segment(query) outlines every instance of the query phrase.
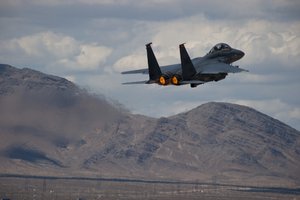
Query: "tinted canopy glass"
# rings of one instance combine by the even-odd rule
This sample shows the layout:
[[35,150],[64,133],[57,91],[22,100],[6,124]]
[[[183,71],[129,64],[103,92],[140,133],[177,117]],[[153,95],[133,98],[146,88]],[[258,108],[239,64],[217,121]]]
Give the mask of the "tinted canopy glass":
[[209,54],[211,54],[218,51],[222,51],[231,50],[231,48],[228,44],[222,43],[218,43],[220,44],[216,44],[209,52]]

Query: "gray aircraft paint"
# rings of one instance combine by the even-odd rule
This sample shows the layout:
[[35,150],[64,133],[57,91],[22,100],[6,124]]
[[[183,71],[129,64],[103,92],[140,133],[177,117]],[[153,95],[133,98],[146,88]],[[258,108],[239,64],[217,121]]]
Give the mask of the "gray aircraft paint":
[[[242,72],[247,70],[232,65],[232,63],[242,58],[245,54],[240,50],[232,48],[227,44],[223,43],[216,44],[205,56],[201,57],[197,57],[191,60],[185,48],[184,44],[179,45],[181,62],[180,64],[167,65],[159,67],[158,63],[151,47],[151,43],[146,44],[148,64],[148,68],[144,69],[134,70],[122,72],[122,74],[135,74],[139,73],[144,74],[149,74],[149,70],[151,72],[148,81],[141,81],[122,83],[125,84],[149,84],[156,83],[162,85],[171,85],[174,75],[178,80],[178,84],[172,84],[175,85],[182,85],[189,84],[193,87],[195,87],[206,82],[214,81],[218,81],[223,79],[230,73],[237,73]],[[161,82],[161,76],[163,79]]]

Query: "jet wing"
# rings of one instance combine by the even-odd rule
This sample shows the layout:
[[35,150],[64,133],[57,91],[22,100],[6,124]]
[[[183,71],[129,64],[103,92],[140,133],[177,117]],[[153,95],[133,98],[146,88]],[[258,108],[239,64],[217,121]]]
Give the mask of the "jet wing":
[[227,64],[217,62],[219,63],[214,63],[208,64],[202,67],[201,74],[211,74],[228,73],[238,73],[244,71],[248,72],[249,71],[244,69],[237,67],[239,66],[234,66]]

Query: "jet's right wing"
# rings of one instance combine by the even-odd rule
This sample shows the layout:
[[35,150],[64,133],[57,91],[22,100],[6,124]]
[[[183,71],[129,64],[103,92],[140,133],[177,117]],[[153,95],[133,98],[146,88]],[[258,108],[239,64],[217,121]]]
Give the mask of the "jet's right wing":
[[202,67],[202,68],[201,74],[211,74],[228,73],[236,73],[243,72],[243,71],[247,72],[249,71],[244,69],[237,67],[239,66],[234,66],[229,64],[218,62],[216,63],[208,64]]

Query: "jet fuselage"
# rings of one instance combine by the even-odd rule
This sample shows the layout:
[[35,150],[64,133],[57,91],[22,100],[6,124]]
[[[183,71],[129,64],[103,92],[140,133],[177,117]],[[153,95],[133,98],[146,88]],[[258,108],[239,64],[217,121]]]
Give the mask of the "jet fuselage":
[[224,43],[220,43],[214,46],[206,55],[202,57],[197,57],[191,60],[183,44],[179,45],[181,61],[181,63],[172,65],[168,65],[160,67],[159,66],[156,59],[151,47],[151,43],[148,44],[146,44],[148,63],[148,69],[135,70],[124,72],[122,74],[140,73],[149,74],[149,81],[143,82],[132,82],[126,84],[147,83],[157,83],[161,85],[170,85],[168,84],[179,85],[189,84],[193,87],[195,87],[206,82],[213,81],[218,81],[224,79],[228,73],[235,73],[243,71],[247,71],[236,66],[230,65],[234,62],[242,58],[245,54],[240,50],[232,48],[228,45]]

